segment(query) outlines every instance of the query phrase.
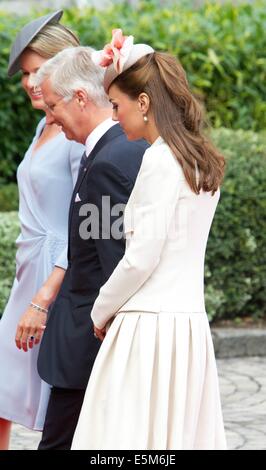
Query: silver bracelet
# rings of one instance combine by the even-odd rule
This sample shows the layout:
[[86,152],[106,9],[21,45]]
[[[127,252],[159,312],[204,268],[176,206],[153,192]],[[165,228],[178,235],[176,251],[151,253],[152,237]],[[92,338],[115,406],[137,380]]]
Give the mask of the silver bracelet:
[[32,302],[30,302],[30,306],[39,311],[44,313],[48,313],[48,309],[47,309],[36,304]]

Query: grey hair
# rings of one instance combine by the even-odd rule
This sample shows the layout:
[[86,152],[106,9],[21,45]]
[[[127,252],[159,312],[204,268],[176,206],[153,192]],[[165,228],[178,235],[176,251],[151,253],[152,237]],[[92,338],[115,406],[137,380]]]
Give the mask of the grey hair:
[[91,59],[91,55],[94,49],[80,46],[67,48],[63,50],[43,64],[38,71],[34,79],[34,85],[39,88],[42,82],[49,78],[54,92],[63,97],[66,101],[72,98],[76,90],[83,89],[87,92],[89,98],[93,101],[96,106],[103,107],[110,106],[108,99],[103,87],[104,69],[94,63]]

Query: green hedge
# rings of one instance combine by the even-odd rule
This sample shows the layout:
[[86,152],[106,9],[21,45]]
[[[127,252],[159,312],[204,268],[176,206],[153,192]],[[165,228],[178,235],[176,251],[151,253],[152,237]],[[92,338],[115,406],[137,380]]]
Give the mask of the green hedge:
[[19,201],[18,190],[17,184],[13,183],[9,183],[11,184],[3,185],[0,184],[0,212],[13,211],[18,210]]
[[[266,79],[265,75],[266,65],[266,17],[265,0],[255,1],[251,3],[235,5],[231,2],[205,2],[202,7],[191,9],[188,5],[192,2],[170,2],[168,8],[161,6],[155,1],[140,2],[137,8],[127,4],[114,4],[109,8],[98,10],[90,8],[80,10],[74,9],[66,10],[62,21],[78,32],[84,45],[92,45],[99,49],[110,39],[112,28],[121,26],[126,34],[134,34],[136,42],[146,42],[152,45],[158,50],[168,50],[179,57],[187,72],[194,91],[203,98],[210,120],[215,127],[223,126],[257,131],[266,128]],[[18,29],[30,19],[1,14],[0,19],[0,170],[2,182],[13,181],[16,167],[32,138],[33,132],[40,115],[32,110],[26,97],[19,85],[19,76],[9,80],[5,76],[10,45]]]
[[266,295],[266,252],[265,248],[266,233],[266,133],[257,134],[240,130],[234,132],[227,129],[221,129],[213,132],[213,139],[217,146],[223,151],[227,158],[227,169],[221,192],[221,199],[215,217],[208,243],[206,261],[206,299],[210,318],[228,318],[236,316],[253,315],[257,317],[265,315]]
[[17,212],[7,212],[5,213],[0,213],[0,257],[1,261],[0,266],[0,316],[3,311],[5,305],[9,295],[15,273],[15,241],[19,233],[19,223],[18,219]]
[[[213,130],[213,138],[217,145],[225,152],[227,160],[227,170],[221,193],[221,199],[214,220],[207,248],[206,265],[206,299],[207,309],[210,319],[219,318],[228,318],[236,316],[244,316],[248,314],[258,317],[265,314],[266,296],[265,282],[266,276],[265,242],[266,232],[266,200],[265,196],[266,180],[266,134],[259,135],[252,132],[236,131],[230,131],[226,129]],[[14,213],[7,214],[0,214],[0,242],[1,274],[5,276],[5,280],[1,282],[0,291],[0,312],[6,300],[8,293],[8,288],[11,284],[14,270],[14,264],[15,248],[13,243],[17,235],[17,221]]]

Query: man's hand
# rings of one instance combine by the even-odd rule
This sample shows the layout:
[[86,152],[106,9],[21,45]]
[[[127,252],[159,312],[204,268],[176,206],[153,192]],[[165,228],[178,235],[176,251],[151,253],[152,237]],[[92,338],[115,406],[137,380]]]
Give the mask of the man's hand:
[[15,340],[18,349],[23,349],[26,353],[30,349],[32,349],[34,345],[39,343],[41,339],[45,326],[47,318],[47,314],[43,312],[39,312],[29,306],[25,312],[20,319],[17,328]]

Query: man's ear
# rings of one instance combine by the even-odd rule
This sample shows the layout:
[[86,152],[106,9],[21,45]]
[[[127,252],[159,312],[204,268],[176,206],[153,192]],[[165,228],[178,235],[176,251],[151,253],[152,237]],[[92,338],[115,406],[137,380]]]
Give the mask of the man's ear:
[[84,108],[86,104],[89,100],[87,92],[83,89],[79,89],[75,91],[75,98],[77,102],[81,108]]
[[140,112],[144,115],[145,115],[148,113],[150,105],[150,99],[148,95],[145,93],[143,92],[139,95],[138,100],[138,104]]

